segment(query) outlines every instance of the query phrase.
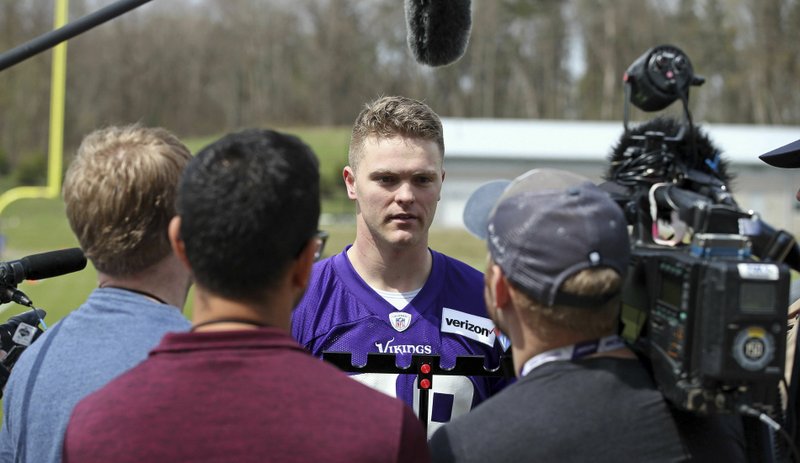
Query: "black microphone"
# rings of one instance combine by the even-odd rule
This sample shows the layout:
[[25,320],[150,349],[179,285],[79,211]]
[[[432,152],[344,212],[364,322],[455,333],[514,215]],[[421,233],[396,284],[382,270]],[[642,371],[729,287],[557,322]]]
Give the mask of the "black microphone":
[[408,45],[416,61],[429,66],[441,66],[451,64],[460,58],[465,52],[468,42],[472,23],[470,0],[405,0],[405,10],[407,26],[407,39]]
[[71,248],[62,250],[47,252],[28,256],[18,260],[0,263],[0,284],[13,287],[26,279],[43,279],[74,272],[84,269],[87,262],[83,252],[78,248]]

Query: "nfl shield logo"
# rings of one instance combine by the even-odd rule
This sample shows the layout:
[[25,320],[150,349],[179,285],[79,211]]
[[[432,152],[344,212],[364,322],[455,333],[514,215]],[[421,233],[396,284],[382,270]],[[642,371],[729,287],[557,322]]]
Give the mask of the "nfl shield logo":
[[402,312],[393,312],[389,314],[390,325],[397,331],[401,332],[405,330],[409,327],[412,316],[410,314]]

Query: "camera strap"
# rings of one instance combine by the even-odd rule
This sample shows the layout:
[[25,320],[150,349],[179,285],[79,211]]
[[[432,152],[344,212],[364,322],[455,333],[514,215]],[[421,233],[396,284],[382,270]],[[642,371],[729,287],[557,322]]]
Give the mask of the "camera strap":
[[546,363],[565,360],[575,360],[599,353],[615,350],[626,346],[624,341],[619,335],[612,335],[597,339],[584,341],[571,345],[550,350],[539,354],[526,361],[522,368],[520,376],[524,376],[534,369]]
[[67,316],[66,316],[51,329],[49,334],[43,342],[42,346],[35,359],[27,378],[20,412],[19,435],[17,442],[15,457],[15,462],[24,462],[25,458],[27,430],[27,421],[31,396],[40,369],[45,355]]

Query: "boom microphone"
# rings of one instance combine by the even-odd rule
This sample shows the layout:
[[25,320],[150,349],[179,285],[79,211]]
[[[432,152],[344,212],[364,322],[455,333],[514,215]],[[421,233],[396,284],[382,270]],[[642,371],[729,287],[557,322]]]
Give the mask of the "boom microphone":
[[464,53],[468,43],[471,27],[471,9],[470,0],[405,0],[405,10],[407,25],[407,39],[408,45],[416,61],[429,66],[441,66],[451,64],[460,58]]
[[0,285],[14,287],[25,279],[44,279],[78,271],[85,268],[87,261],[80,248],[71,248],[62,250],[47,252],[28,256],[18,260],[0,263]]

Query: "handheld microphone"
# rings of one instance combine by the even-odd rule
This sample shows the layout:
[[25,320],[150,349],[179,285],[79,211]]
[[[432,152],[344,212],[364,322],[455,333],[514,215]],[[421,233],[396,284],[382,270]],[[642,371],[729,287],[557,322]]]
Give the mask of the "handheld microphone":
[[54,251],[31,255],[18,260],[0,263],[0,285],[14,287],[25,279],[44,279],[78,271],[85,268],[87,261],[80,248],[71,248],[62,250]]
[[405,0],[405,11],[407,26],[407,43],[416,61],[422,64],[430,66],[441,66],[451,64],[460,58],[465,52],[468,42],[472,23],[471,16],[471,6],[469,0]]

